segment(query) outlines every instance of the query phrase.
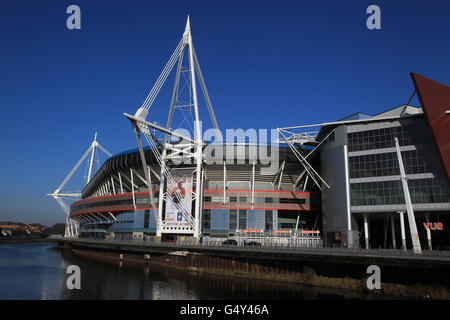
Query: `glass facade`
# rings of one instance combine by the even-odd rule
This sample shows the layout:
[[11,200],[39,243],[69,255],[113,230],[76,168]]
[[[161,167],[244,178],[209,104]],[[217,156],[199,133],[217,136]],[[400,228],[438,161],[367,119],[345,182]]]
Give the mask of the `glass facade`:
[[265,210],[248,210],[247,213],[247,229],[255,230],[264,230],[265,228]]
[[145,210],[144,217],[144,228],[149,228],[149,220],[150,210]]
[[[244,208],[237,208],[235,209],[207,207],[203,209],[202,223],[202,227],[205,232],[235,232],[238,230],[262,230],[267,231],[278,230],[278,227],[286,229],[292,228],[292,223],[295,219],[297,212],[293,210],[295,217],[292,218],[290,213],[286,214],[287,210],[259,209],[249,209],[251,197],[226,197],[226,200],[236,205],[242,204]],[[152,229],[154,231],[156,223],[153,213],[147,208],[132,210],[127,209],[118,211],[115,213],[117,220],[108,222],[112,226],[107,231],[114,232],[121,232],[125,233],[134,232],[139,232]],[[127,204],[132,206],[133,200],[133,199],[118,200],[101,199],[95,202],[73,206],[72,210],[92,208],[94,211],[97,206],[104,211],[104,206],[110,206]],[[264,204],[309,204],[309,199],[282,198],[254,197],[255,203]],[[223,203],[223,197],[221,196],[204,196],[204,203]],[[150,203],[150,198],[144,198],[136,199],[136,203]],[[278,223],[278,212],[285,212],[281,224]]]
[[[309,199],[258,197],[254,197],[255,204],[269,204],[266,209],[259,208],[255,209],[251,209],[251,197],[233,196],[226,197],[226,200],[233,204],[234,208],[225,208],[223,209],[218,207],[223,203],[223,196],[209,195],[204,197],[205,207],[203,210],[203,229],[205,233],[213,232],[233,232],[245,230],[258,230],[269,231],[281,229],[293,229],[295,226],[295,222],[298,214],[297,210],[275,209],[271,207],[277,208],[279,204],[296,204],[309,205]],[[284,217],[279,222],[279,213]],[[286,196],[291,196],[291,194],[286,193]],[[211,206],[210,202],[214,203]]]
[[[405,204],[402,184],[400,180],[396,180],[392,181],[387,181],[360,183],[351,183],[351,206],[382,205]],[[430,203],[446,203],[450,202],[450,196],[447,189],[440,187],[446,181],[438,179],[412,179],[408,181],[408,188],[410,192],[411,200],[413,204]]]
[[377,129],[364,131],[354,132],[348,134],[348,152],[369,150],[376,149],[390,148],[395,147],[394,137],[397,137],[399,141],[399,146],[407,145],[411,145],[411,138],[404,135],[403,127],[399,126],[398,127],[384,128]]
[[[404,119],[400,121],[401,126],[348,133],[349,167],[350,179],[359,179],[376,178],[382,181],[350,181],[351,197],[351,206],[360,206],[392,205],[405,203],[402,184],[398,177],[400,173],[399,164],[396,152],[385,148],[395,148],[395,137],[399,138],[399,144],[410,150],[402,150],[401,154],[405,171],[408,176],[408,186],[412,204],[450,203],[450,193],[446,182],[443,178],[442,168],[434,146],[434,142],[423,118],[415,118],[413,119]],[[360,155],[361,151],[366,151],[371,154]]]
[[379,182],[357,183],[353,183],[350,185],[351,189],[351,205],[354,206],[383,205],[401,204],[405,204],[402,186],[400,179],[395,181],[383,181]]
[[[350,178],[359,178],[374,177],[387,176],[400,175],[399,165],[398,164],[397,153],[388,152],[390,153],[381,153],[349,157],[349,166]],[[406,174],[416,174],[428,172],[426,162],[422,156],[420,156],[418,150],[412,150],[408,151],[401,151],[402,159]]]
[[273,214],[272,210],[265,210],[265,229],[268,230],[273,230]]
[[203,229],[210,229],[211,227],[211,210],[209,209],[204,209],[202,219]]
[[237,230],[264,230],[269,231],[273,230],[274,220],[278,212],[277,210],[254,210],[232,209],[203,209],[203,228],[206,232],[211,231],[229,231],[234,232]]
[[211,228],[212,230],[219,229],[224,229],[228,230],[229,228],[229,221],[228,216],[229,218],[228,211],[230,210],[224,209],[211,209]]
[[234,230],[238,229],[237,228],[237,211],[239,210],[230,210],[229,215],[229,229]]
[[445,188],[446,184],[445,180],[441,178],[435,178],[433,179],[417,179],[408,181],[408,185],[410,192],[412,203],[450,203],[450,193],[448,188]]
[[238,210],[238,223],[239,229],[243,230],[247,228],[247,210]]

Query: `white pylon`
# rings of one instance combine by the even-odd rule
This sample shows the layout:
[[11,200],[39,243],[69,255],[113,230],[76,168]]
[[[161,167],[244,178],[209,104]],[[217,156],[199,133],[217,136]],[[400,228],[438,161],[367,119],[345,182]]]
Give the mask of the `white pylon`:
[[397,156],[400,172],[400,177],[404,194],[406,208],[410,230],[412,245],[414,253],[422,253],[422,251],[419,236],[417,229],[414,213],[413,207],[408,186],[407,178],[402,159],[400,146],[397,137],[394,138]]
[[97,142],[97,133],[96,131],[93,141],[90,146],[67,176],[55,191],[51,194],[46,195],[53,197],[57,202],[63,210],[66,215],[66,220],[65,237],[74,237],[78,236],[78,222],[70,218],[70,209],[63,200],[62,197],[66,197],[78,199],[82,197],[80,193],[60,193],[62,189],[73,175],[90,152],[91,156],[89,165],[89,169],[88,178],[86,184],[88,184],[95,171],[95,156],[97,147],[101,149],[107,156],[111,157],[113,155]]
[[[161,168],[160,181],[160,191],[158,211],[153,210],[156,222],[157,236],[160,237],[162,233],[192,233],[195,239],[199,238],[201,234],[202,190],[202,181],[203,173],[202,168],[204,143],[201,132],[196,83],[198,78],[207,107],[218,137],[222,138],[198,60],[193,44],[191,33],[190,20],[188,16],[184,33],[181,40],[143,104],[133,116],[123,113],[131,121],[138,143],[142,165],[146,177],[152,208],[157,208],[153,195],[152,178],[146,162],[141,140],[141,132],[147,141]],[[189,209],[178,208],[191,227],[191,230],[178,231],[173,228],[166,228],[163,219],[163,203],[167,197],[165,190],[165,182],[174,181],[166,163],[172,159],[180,159],[180,157],[193,159],[196,164],[196,189],[194,197],[195,203],[195,210],[193,220]],[[189,101],[188,107],[194,107],[194,140],[170,130],[174,109],[181,106],[177,105],[177,99],[179,92],[179,85],[183,59],[186,50],[188,50],[189,72],[188,88],[193,102]],[[160,90],[177,61],[178,61],[167,124],[165,128],[146,121],[149,110]],[[165,134],[165,138],[162,143],[151,133],[149,128],[156,130]],[[170,143],[169,136],[181,139],[181,143]]]

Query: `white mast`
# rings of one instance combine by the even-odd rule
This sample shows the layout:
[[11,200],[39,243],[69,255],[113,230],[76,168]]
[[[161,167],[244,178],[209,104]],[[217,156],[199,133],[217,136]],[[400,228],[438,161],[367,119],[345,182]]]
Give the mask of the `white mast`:
[[94,140],[91,146],[92,150],[91,153],[91,157],[89,169],[87,181],[87,183],[89,183],[91,176],[92,171],[93,173],[93,168],[95,172],[95,167],[94,158],[96,150],[97,144],[97,140],[96,142],[97,136],[97,131],[95,134]]
[[[143,104],[136,112],[135,117],[125,113],[123,114],[131,121],[138,143],[143,169],[145,173],[151,201],[153,209],[157,207],[153,197],[152,177],[146,161],[141,141],[141,132],[147,141],[161,169],[160,180],[160,193],[158,210],[153,210],[157,226],[157,236],[160,237],[162,233],[191,233],[196,240],[201,236],[202,193],[202,181],[203,173],[202,168],[204,143],[201,132],[196,80],[198,78],[211,119],[217,133],[218,137],[222,137],[218,125],[193,44],[189,16],[188,16],[184,33],[181,40]],[[195,206],[194,217],[190,216],[190,211],[185,208],[179,208],[190,227],[181,231],[177,230],[173,231],[165,227],[165,223],[162,218],[163,202],[167,199],[164,191],[165,183],[173,180],[172,176],[166,165],[170,159],[193,158],[196,165],[195,171],[196,177]],[[174,110],[176,106],[183,59],[186,49],[188,49],[189,67],[189,75],[188,85],[193,102],[189,107],[194,107],[194,122],[195,138],[191,139],[175,132],[170,129]],[[160,90],[178,60],[178,63],[166,129],[146,120],[149,110]],[[159,141],[149,130],[155,130],[165,134],[164,142]],[[169,142],[169,135],[181,139],[182,143],[174,144]]]
[[51,194],[46,195],[53,197],[57,202],[63,210],[66,215],[66,227],[65,236],[68,237],[78,236],[78,223],[69,217],[70,215],[70,209],[67,205],[63,200],[62,197],[81,198],[81,193],[60,193],[62,189],[70,179],[88,155],[91,153],[88,177],[86,185],[89,183],[91,176],[95,170],[95,160],[96,148],[99,147],[104,153],[110,157],[112,154],[100,145],[97,141],[97,133],[96,131],[94,139],[90,146],[83,155],[74,167],[55,191]]
[[408,186],[406,173],[403,164],[399,143],[397,137],[394,138],[395,142],[397,155],[399,166],[401,179],[404,195],[407,213],[410,230],[413,249],[414,253],[422,253],[420,241],[418,233],[412,204]]

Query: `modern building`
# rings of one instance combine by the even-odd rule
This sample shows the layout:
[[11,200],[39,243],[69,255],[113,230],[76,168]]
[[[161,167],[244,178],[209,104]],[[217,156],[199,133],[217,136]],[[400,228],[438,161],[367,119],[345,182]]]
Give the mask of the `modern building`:
[[[277,129],[285,145],[256,143],[218,142],[205,141],[200,128],[199,107],[196,86],[199,82],[215,131],[220,132],[194,48],[188,19],[183,37],[148,96],[135,115],[123,114],[130,120],[139,148],[114,155],[108,159],[83,189],[80,200],[71,204],[70,215],[78,235],[123,238],[155,236],[159,239],[217,237],[316,237],[329,246],[400,248],[427,249],[450,246],[450,234],[446,228],[450,219],[450,110],[450,88],[412,72],[415,91],[408,103],[373,116],[360,112],[334,122],[288,128]],[[178,64],[167,123],[164,127],[146,120],[150,107],[170,72]],[[192,112],[194,138],[171,129],[174,112],[179,109]],[[408,105],[415,93],[419,96],[421,108]],[[181,88],[188,88],[187,102],[180,98]],[[260,155],[275,155],[268,164]],[[58,200],[61,186],[51,195]],[[308,129],[299,133],[293,132],[299,128]],[[183,65],[183,59],[190,61],[187,67]],[[94,155],[96,140],[90,149]],[[440,230],[431,230],[440,222]],[[308,131],[315,126],[319,131]],[[141,140],[149,144],[145,148]]]
[[[261,174],[261,168],[268,166],[249,159],[249,145],[233,145],[234,153],[242,162],[229,164],[224,161],[204,166],[204,172],[202,214],[202,235],[207,236],[225,237],[246,234],[264,236],[293,235],[296,230],[299,235],[311,235],[311,231],[318,230],[321,224],[320,195],[317,191],[311,198],[309,190],[304,190],[302,185],[295,185],[300,173],[297,160],[288,147],[269,147],[269,151],[278,153],[277,169],[271,174]],[[112,234],[117,238],[152,236],[156,235],[156,219],[153,213],[147,185],[138,150],[134,149],[115,155],[105,162],[82,192],[82,199],[72,203],[70,217],[80,224],[80,236],[103,236]],[[145,156],[147,164],[151,168],[154,190],[159,190],[160,169],[150,149],[145,148]],[[179,171],[192,179],[193,174],[192,165],[175,165],[172,171]],[[193,183],[185,182],[182,188],[196,188],[196,183],[194,178]],[[155,203],[159,203],[159,191],[154,191]],[[184,235],[182,230],[176,235]]]
[[[446,229],[429,231],[424,227],[424,223],[442,223],[444,227],[450,224],[450,192],[446,167],[449,163],[448,153],[450,138],[450,118],[445,108],[450,101],[450,88],[419,75],[412,74],[422,107],[400,106],[373,116],[359,113],[336,122],[322,124],[317,140],[329,135],[320,148],[321,168],[322,177],[332,186],[323,190],[322,197],[323,219],[323,233],[325,242],[330,245],[334,243],[352,247],[399,248],[403,246],[411,247],[411,234],[407,225],[415,222],[406,219],[407,201],[401,179],[401,173],[395,139],[397,138],[405,172],[417,230],[422,248],[449,246],[450,233]],[[431,122],[426,115],[435,112],[444,120]],[[430,96],[439,102],[423,101],[425,96]],[[433,133],[434,129],[441,137],[437,140]],[[433,87],[439,88],[442,92],[437,92]]]

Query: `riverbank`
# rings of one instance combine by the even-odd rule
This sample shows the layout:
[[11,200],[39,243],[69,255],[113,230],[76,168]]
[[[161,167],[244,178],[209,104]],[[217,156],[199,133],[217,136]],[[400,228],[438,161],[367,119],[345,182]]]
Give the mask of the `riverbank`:
[[[103,255],[91,254],[89,252],[66,249],[60,251],[64,254],[69,254],[97,263],[117,267],[124,272],[131,272],[134,270],[139,270],[145,274],[152,272],[163,273],[173,281],[179,280],[184,281],[188,280],[192,285],[214,287],[214,286],[225,287],[231,287],[234,291],[241,290],[250,291],[251,295],[250,299],[275,300],[297,299],[306,300],[328,299],[371,300],[385,300],[400,299],[405,300],[405,298],[385,295],[376,295],[368,291],[362,292],[340,288],[336,288],[321,286],[301,285],[291,281],[277,281],[270,278],[254,278],[243,275],[217,272],[210,272],[199,269],[188,269],[156,262],[156,261],[146,263],[138,259],[133,259],[129,256],[119,261],[115,257],[109,258]],[[283,297],[277,294],[279,290],[291,292]],[[268,295],[264,293],[270,289],[274,291],[274,294]]]
[[54,239],[42,238],[31,239],[23,238],[0,238],[0,244],[9,244],[20,243],[39,242],[55,242],[55,240]]
[[[170,268],[164,265],[124,262],[89,259],[75,254],[70,248],[65,250],[57,249],[56,243],[45,243],[32,242],[0,246],[0,300],[16,299],[21,300],[159,300],[173,301],[176,305],[176,300],[215,300],[219,301],[266,300],[290,301],[295,300],[354,300],[367,300],[390,299],[385,297],[378,298],[371,294],[359,295],[354,291],[297,285],[299,284],[277,281],[270,281],[200,272],[187,272],[183,269]],[[69,265],[78,265],[81,271],[81,290],[69,290],[66,285],[69,276],[66,271]],[[283,309],[291,307],[290,302]],[[295,309],[297,304],[291,303]],[[270,309],[272,315],[275,310]]]
[[[129,263],[145,265],[153,265],[191,273],[259,280],[335,289],[343,289],[353,291],[356,297],[371,294],[380,298],[390,297],[390,299],[402,298],[450,300],[450,290],[439,283],[419,283],[413,282],[406,284],[386,281],[382,275],[381,280],[382,284],[380,290],[367,290],[367,279],[369,275],[360,272],[360,278],[346,275],[339,277],[318,274],[314,266],[302,263],[295,267],[290,263],[285,265],[281,260],[271,264],[261,260],[247,258],[243,259],[227,257],[221,257],[185,251],[174,251],[168,254],[154,253],[140,254],[122,250],[96,250],[92,248],[87,248],[66,246],[66,249],[71,249],[73,253],[81,257],[93,260],[119,264]],[[343,268],[335,263],[334,268]]]

